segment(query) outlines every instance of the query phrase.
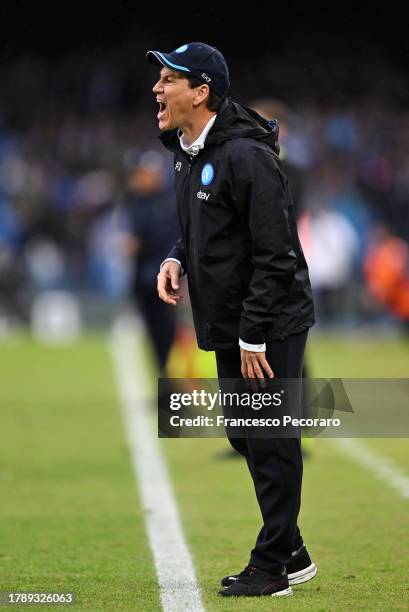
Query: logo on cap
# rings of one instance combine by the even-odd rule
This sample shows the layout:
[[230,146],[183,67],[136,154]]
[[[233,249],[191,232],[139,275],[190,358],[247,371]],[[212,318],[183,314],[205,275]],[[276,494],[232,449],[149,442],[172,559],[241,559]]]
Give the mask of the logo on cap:
[[188,45],[186,44],[184,45],[183,45],[175,50],[175,53],[183,53],[188,50]]
[[207,186],[208,185],[213,181],[214,175],[214,169],[212,164],[208,163],[203,167],[201,175],[201,180],[202,184]]

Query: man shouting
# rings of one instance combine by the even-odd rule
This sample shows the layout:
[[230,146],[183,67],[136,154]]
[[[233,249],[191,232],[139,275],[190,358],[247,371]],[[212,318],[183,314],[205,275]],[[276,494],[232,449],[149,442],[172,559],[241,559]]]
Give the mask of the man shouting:
[[[148,51],[147,59],[159,67],[160,77],[153,90],[159,105],[158,119],[162,143],[174,153],[175,181],[181,236],[162,265],[158,277],[158,296],[169,305],[176,306],[179,300],[179,277],[186,273],[198,344],[201,349],[215,352],[219,378],[297,378],[301,376],[308,329],[314,324],[314,312],[307,266],[299,242],[290,191],[278,157],[278,127],[275,121],[268,122],[252,110],[227,98],[229,87],[229,71],[223,55],[216,49],[204,43],[194,42],[182,46],[171,52]],[[302,456],[299,438],[229,438],[233,447],[246,458],[264,522],[243,572],[223,578],[221,596],[292,595],[291,585],[309,580],[315,576],[317,570],[308,553],[297,525],[301,494]]]

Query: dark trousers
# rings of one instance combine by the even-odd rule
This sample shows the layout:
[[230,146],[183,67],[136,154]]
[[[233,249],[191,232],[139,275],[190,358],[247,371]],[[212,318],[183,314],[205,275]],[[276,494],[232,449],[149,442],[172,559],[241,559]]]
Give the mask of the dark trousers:
[[[303,543],[297,524],[301,498],[302,473],[303,469],[301,447],[301,440],[297,438],[229,438],[230,443],[246,460],[253,482],[263,521],[262,526],[251,554],[249,563],[274,574],[280,573],[294,550],[298,549]],[[291,336],[286,339],[268,342],[266,348],[266,358],[272,369],[276,378],[300,378],[302,374],[304,354],[308,330]],[[240,348],[235,349],[216,350],[218,378],[241,378],[241,369]]]
[[160,373],[163,375],[167,360],[175,338],[177,321],[175,310],[160,300],[158,298],[156,288],[151,288],[145,289],[141,288],[136,294],[138,305],[146,324],[149,335],[151,339],[157,360]]

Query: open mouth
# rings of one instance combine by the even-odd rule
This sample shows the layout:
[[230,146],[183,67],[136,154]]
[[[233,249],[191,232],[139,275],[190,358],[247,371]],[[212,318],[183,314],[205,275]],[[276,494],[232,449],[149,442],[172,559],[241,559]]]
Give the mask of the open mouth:
[[159,103],[159,107],[158,118],[164,114],[166,110],[166,103],[162,102],[163,101],[158,101]]

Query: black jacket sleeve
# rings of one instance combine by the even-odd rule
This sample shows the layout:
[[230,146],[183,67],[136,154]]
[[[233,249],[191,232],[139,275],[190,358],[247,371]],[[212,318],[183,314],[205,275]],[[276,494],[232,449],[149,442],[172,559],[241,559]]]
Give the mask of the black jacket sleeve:
[[181,262],[182,270],[182,274],[186,274],[186,262],[185,249],[184,244],[182,238],[179,238],[167,256],[167,258],[173,258],[178,260]]
[[294,238],[289,220],[289,212],[290,200],[286,178],[279,167],[273,152],[264,147],[253,146],[238,158],[234,170],[235,192],[237,196],[237,202],[246,221],[250,235],[253,271],[247,295],[243,302],[239,333],[240,338],[247,343],[259,344],[264,342],[267,328],[271,328],[289,294],[297,267],[297,258]]

